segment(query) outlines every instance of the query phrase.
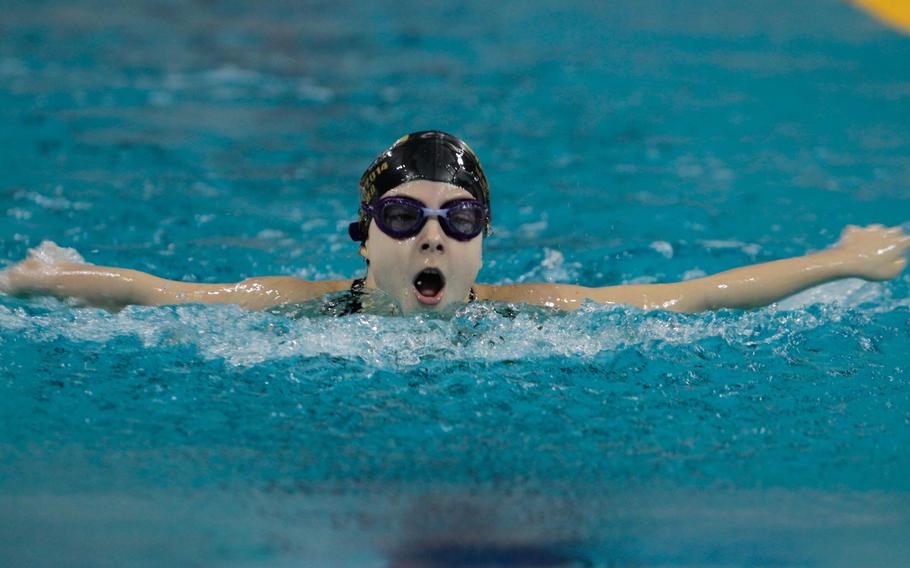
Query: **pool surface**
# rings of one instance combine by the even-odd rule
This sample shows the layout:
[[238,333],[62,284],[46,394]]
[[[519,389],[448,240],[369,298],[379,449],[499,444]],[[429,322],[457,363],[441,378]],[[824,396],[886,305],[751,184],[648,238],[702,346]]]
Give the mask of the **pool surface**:
[[[129,307],[115,314],[55,300],[0,297],[0,565],[9,567],[574,566],[904,566],[910,548],[910,276],[883,283],[836,281],[763,309],[687,315],[589,304],[573,314],[474,303],[446,317],[247,312],[232,306]],[[418,9],[391,2],[3,1],[0,28],[0,267],[22,258],[45,239],[76,250],[92,263],[128,267],[175,279],[223,283],[261,274],[350,279],[366,271],[345,231],[358,206],[357,180],[374,155],[408,131],[435,128],[459,134],[477,151],[491,183],[494,234],[486,240],[481,283],[554,281],[596,285],[675,281],[827,247],[847,224],[910,224],[910,37],[844,2],[770,0],[755,8],[718,1],[422,3]]]

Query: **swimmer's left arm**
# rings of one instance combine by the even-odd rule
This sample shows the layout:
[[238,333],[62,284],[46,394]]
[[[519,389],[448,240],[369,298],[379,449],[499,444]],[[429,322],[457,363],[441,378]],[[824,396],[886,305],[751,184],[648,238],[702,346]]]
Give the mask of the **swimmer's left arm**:
[[907,265],[906,253],[910,247],[910,237],[899,228],[887,228],[881,225],[872,225],[867,227],[848,226],[842,233],[838,243],[829,249],[803,256],[738,268],[715,275],[672,285],[681,289],[681,295],[688,298],[693,311],[727,308],[747,309],[767,305],[808,288],[838,279],[854,277],[872,281],[882,281],[897,277]]
[[764,306],[811,287],[841,278],[856,277],[874,281],[887,280],[900,274],[907,264],[906,253],[910,246],[910,238],[898,228],[887,229],[879,224],[863,228],[848,225],[835,247],[807,255],[738,268],[703,278],[668,284],[632,285],[597,288],[559,284],[532,284],[509,286],[477,286],[478,298],[550,306],[568,310],[574,309],[587,299],[603,303],[632,305],[645,309],[661,309],[684,312],[696,312],[724,308],[745,309]]

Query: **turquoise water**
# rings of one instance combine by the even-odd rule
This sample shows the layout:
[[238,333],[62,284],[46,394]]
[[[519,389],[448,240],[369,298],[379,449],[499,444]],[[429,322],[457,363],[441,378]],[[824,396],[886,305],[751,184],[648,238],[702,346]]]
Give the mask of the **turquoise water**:
[[[910,378],[910,278],[884,283],[838,281],[761,310],[687,315],[593,306],[568,315],[525,309],[511,319],[480,303],[447,318],[362,316],[293,318],[224,306],[132,307],[115,314],[48,299],[0,299],[0,566],[900,566],[910,552]],[[392,3],[267,2],[6,2],[0,17],[0,262],[12,263],[46,238],[77,250],[92,263],[130,267],[177,279],[214,283],[271,274],[340,279],[363,274],[362,262],[344,232],[357,207],[356,181],[374,155],[406,131],[437,127],[463,136],[482,158],[492,187],[494,234],[486,240],[482,282],[562,281],[592,285],[673,281],[826,247],[847,224],[910,222],[910,41],[841,2],[766,2],[753,12],[730,2],[510,2],[428,3],[406,9]]]

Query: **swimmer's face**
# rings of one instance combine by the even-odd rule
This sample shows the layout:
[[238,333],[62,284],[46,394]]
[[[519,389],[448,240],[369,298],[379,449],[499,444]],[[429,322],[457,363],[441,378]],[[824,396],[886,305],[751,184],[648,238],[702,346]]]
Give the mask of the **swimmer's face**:
[[[367,242],[361,247],[360,254],[369,261],[366,286],[384,290],[397,299],[404,313],[437,311],[451,305],[466,302],[471,288],[482,265],[482,234],[468,241],[459,241],[445,234],[436,217],[430,217],[418,235],[400,240],[388,236],[379,229],[376,222],[370,222]],[[412,198],[431,208],[441,208],[450,201],[462,199],[473,199],[472,195],[462,188],[441,182],[418,180],[403,184],[384,194],[383,198],[396,196]]]

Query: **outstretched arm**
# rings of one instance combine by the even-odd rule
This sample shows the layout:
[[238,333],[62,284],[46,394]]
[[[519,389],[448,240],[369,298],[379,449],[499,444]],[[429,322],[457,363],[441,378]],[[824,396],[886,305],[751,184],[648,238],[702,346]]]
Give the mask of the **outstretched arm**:
[[910,238],[898,228],[887,229],[879,224],[863,228],[848,225],[835,246],[813,254],[734,269],[704,278],[668,285],[679,296],[683,311],[696,311],[725,308],[750,308],[764,306],[811,287],[841,278],[855,277],[876,281],[891,279],[900,274],[907,264],[905,254],[910,245]]
[[64,256],[53,252],[63,250],[52,243],[46,242],[32,252],[27,259],[0,272],[0,292],[16,295],[49,295],[61,298],[73,298],[90,305],[111,309],[118,309],[130,304],[155,305],[190,303],[234,303],[250,309],[261,309],[281,304],[299,302],[319,297],[330,292],[346,289],[351,285],[348,280],[310,282],[291,277],[258,277],[231,284],[202,284],[166,280],[140,271],[58,260],[51,260]]
[[808,255],[738,268],[703,278],[668,284],[633,285],[596,288],[557,284],[531,284],[511,286],[478,286],[478,295],[485,299],[546,305],[572,310],[588,299],[604,303],[628,304],[646,309],[662,309],[685,312],[693,312],[725,308],[752,308],[766,305],[811,287],[841,278],[856,277],[868,280],[885,280],[896,277],[907,266],[905,255],[910,245],[910,237],[897,228],[888,229],[880,225],[865,227],[847,226],[835,247]]

